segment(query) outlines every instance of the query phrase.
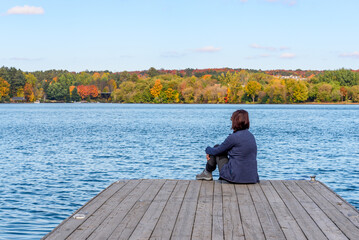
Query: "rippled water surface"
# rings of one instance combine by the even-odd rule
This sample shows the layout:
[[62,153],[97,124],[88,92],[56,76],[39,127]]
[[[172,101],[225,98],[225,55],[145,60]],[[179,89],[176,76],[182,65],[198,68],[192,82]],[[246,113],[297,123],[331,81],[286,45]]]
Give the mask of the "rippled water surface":
[[135,179],[144,178],[167,179],[191,179],[205,167],[205,146],[222,142],[230,132],[230,116],[233,111],[242,108],[249,111],[251,122],[251,132],[255,135],[258,146],[259,175],[261,179],[309,179],[309,175],[317,175],[317,179],[325,183],[350,203],[359,208],[359,105],[168,105],[90,104],[0,104],[0,111],[0,238],[9,239],[39,239],[54,228],[64,219],[102,190],[118,179]]

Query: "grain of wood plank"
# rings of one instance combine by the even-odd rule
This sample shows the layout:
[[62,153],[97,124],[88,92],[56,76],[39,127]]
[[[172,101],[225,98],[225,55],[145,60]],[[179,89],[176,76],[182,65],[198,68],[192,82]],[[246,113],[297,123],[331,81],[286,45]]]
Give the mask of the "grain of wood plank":
[[311,186],[316,189],[319,193],[329,201],[344,215],[357,227],[359,228],[359,211],[349,204],[334,192],[321,182],[317,181],[313,183],[312,182]]
[[308,181],[298,181],[297,183],[307,194],[321,209],[334,223],[334,224],[338,226],[343,233],[350,239],[356,240],[359,239],[359,228],[357,227],[345,216],[331,203],[324,197],[320,194],[311,186],[312,184]]
[[144,239],[149,239],[166,204],[174,189],[176,185],[177,181],[172,180],[168,180],[163,186],[154,199],[150,205],[148,209],[135,229],[129,239],[131,240]]
[[172,234],[171,239],[178,239],[180,240],[191,239],[193,226],[198,199],[199,193],[201,187],[202,181],[192,180],[187,189],[181,208],[175,224],[175,226]]
[[285,204],[276,191],[269,181],[263,179],[260,183],[260,187],[261,187],[271,207],[286,238],[289,239],[302,240],[307,239],[296,221]]
[[327,239],[323,232],[321,230],[306,211],[296,199],[284,184],[283,181],[275,180],[270,182],[274,187],[296,220],[298,224],[308,239]]
[[239,211],[240,211],[245,239],[248,240],[264,240],[265,238],[260,222],[258,218],[256,210],[249,191],[247,185],[242,184],[238,184],[234,186],[236,191],[239,207]]
[[212,239],[215,240],[222,240],[224,236],[223,227],[223,215],[222,188],[222,184],[218,181],[214,181],[214,188],[213,207],[213,211],[212,232]]
[[248,185],[248,188],[253,200],[254,205],[264,233],[267,240],[284,240],[285,238],[283,231],[281,229],[277,219],[261,188],[259,184],[250,184],[252,185]]
[[117,226],[108,239],[129,239],[129,238],[139,222],[148,209],[148,208],[164,184],[166,180],[151,180],[150,186],[136,202],[135,201],[130,210],[122,220],[120,224]]
[[[97,195],[74,213],[70,217],[65,220],[57,227],[50,233],[46,235],[43,239],[65,239],[74,231],[94,213],[97,209],[101,207],[104,202],[105,202],[115,194],[122,188],[127,184],[134,184],[129,181],[119,181],[112,184],[107,188]],[[83,219],[74,219],[73,216],[78,213],[85,213],[86,217]]]
[[343,240],[348,239],[340,230],[312,200],[294,181],[284,181],[284,183],[294,196],[300,203],[313,219],[321,229],[328,239],[333,240]]
[[[121,221],[130,210],[135,203],[143,194],[150,186],[152,182],[148,180],[143,180],[141,183],[133,188],[133,191],[129,192],[121,202],[115,203],[116,207],[112,208],[111,212],[107,216],[106,218],[98,218],[98,225],[90,235],[85,238],[92,239],[103,239],[108,237]],[[74,235],[74,239],[80,237],[78,234],[78,236]]]
[[213,200],[213,188],[214,186],[213,181],[203,181],[200,191],[196,213],[193,229],[192,235],[192,239],[211,239],[212,231],[212,222]]
[[165,207],[162,213],[152,234],[150,239],[170,239],[176,220],[183,201],[186,190],[189,184],[189,181],[178,181],[176,186]]
[[70,239],[87,239],[102,223],[121,203],[125,199],[130,195],[134,195],[138,196],[141,192],[138,190],[145,186],[144,189],[148,187],[148,184],[146,184],[146,181],[136,180],[138,181],[132,181],[110,198],[96,211],[78,228],[66,239],[72,240]]
[[229,183],[224,182],[222,183],[223,213],[223,221],[224,235],[224,239],[231,239],[236,240],[234,239],[244,240],[244,234],[240,215],[238,203],[234,185]]

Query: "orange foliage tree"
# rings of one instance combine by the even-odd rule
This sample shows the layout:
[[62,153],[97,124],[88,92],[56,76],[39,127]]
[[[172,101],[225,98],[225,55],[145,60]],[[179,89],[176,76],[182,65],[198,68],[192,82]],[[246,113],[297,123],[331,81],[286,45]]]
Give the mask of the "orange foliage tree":
[[98,92],[98,88],[94,85],[87,86],[89,89],[89,94],[92,98],[96,98],[99,94]]
[[77,87],[78,93],[82,99],[84,99],[90,96],[90,97],[95,98],[98,96],[98,88],[94,85],[87,86],[81,85]]
[[24,92],[24,96],[26,100],[26,101],[31,102],[32,102],[36,99],[35,98],[33,91],[33,88],[31,84],[30,83],[26,83],[23,90]]
[[161,85],[161,80],[159,79],[158,78],[155,82],[154,86],[150,89],[150,92],[152,96],[156,98],[157,97],[159,96],[163,87],[162,83]]
[[2,78],[0,76],[0,100],[1,102],[2,98],[6,98],[9,94],[10,90],[10,84]]

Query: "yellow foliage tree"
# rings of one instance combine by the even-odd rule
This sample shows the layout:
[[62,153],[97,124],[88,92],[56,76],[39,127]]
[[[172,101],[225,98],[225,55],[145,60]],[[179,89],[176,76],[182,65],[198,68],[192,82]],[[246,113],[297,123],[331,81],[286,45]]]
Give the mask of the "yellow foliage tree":
[[150,89],[150,92],[153,97],[156,98],[159,96],[163,87],[162,83],[161,85],[161,80],[159,79],[158,78],[155,82],[154,86]]
[[249,81],[247,85],[245,86],[245,90],[248,96],[251,96],[252,98],[253,103],[254,103],[255,97],[256,96],[257,96],[262,87],[261,88],[261,84],[255,81]]

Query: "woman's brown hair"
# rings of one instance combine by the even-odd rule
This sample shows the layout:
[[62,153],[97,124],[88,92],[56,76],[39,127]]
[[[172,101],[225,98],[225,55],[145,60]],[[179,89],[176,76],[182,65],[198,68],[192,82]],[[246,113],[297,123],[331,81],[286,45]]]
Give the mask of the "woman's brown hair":
[[250,124],[249,119],[248,112],[244,110],[238,110],[233,113],[231,118],[232,124],[232,128],[234,132],[241,130],[249,129]]

